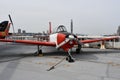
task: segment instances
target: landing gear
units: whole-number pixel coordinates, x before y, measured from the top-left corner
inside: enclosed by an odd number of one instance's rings
[[[81,50],[82,49],[77,48],[76,50],[76,54],[79,54]]]
[[[68,52],[68,56],[66,58],[67,61],[70,62],[74,62],[74,60],[70,52],[70,49]]]
[[[76,49],[76,53],[79,54],[81,50],[81,45],[78,41],[78,48]]]
[[[68,62],[74,62],[74,58],[73,60],[71,56],[67,56],[66,59]]]
[[[34,53],[35,56],[43,56],[42,49],[41,48],[43,47],[38,45],[37,48],[37,52]]]

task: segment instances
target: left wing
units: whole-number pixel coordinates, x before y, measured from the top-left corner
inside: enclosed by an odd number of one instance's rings
[[[18,40],[6,39],[0,39],[0,42],[10,42],[19,43],[28,44],[35,45],[48,46],[56,46],[55,42],[45,42],[39,41],[27,40]]]
[[[105,41],[115,39],[119,38],[117,37],[108,37],[104,38],[92,39],[83,40],[79,41],[83,44],[88,43],[98,42],[101,41]]]

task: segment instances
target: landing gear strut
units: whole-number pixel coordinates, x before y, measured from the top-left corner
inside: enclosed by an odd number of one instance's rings
[[[37,53],[36,51],[34,55],[37,56],[43,56],[42,49],[41,48],[43,47],[38,45],[37,48]]]
[[[81,46],[82,47],[79,41],[78,43],[78,48],[76,49],[76,53],[79,54],[81,50]]]
[[[66,58],[67,61],[70,62],[74,62],[74,60],[70,52],[70,49],[68,52],[68,56]]]

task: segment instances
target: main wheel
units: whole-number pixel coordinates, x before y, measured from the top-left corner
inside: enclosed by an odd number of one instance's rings
[[[76,50],[77,55],[78,54],[80,53],[80,49],[78,47]]]
[[[38,54],[42,54],[42,50],[40,49],[38,53]]]
[[[67,58],[66,56],[66,60],[69,62],[74,62],[74,59],[71,58],[71,56],[68,56]]]

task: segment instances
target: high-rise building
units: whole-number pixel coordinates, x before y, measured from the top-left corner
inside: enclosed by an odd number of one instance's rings
[[[27,31],[23,30],[22,33],[25,34],[26,32]]]
[[[21,29],[18,29],[18,33],[21,34]]]

